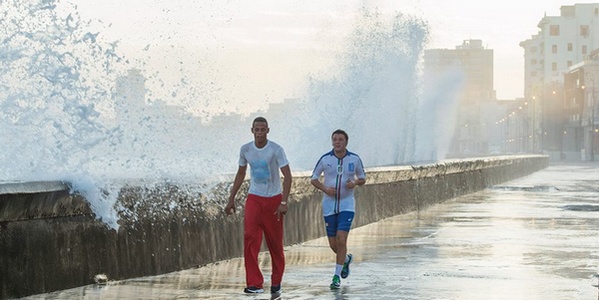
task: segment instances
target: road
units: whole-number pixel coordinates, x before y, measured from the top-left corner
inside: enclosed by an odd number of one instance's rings
[[[332,291],[328,288],[334,269],[332,252],[323,238],[285,248],[287,263],[281,299],[554,299],[598,299],[597,278],[592,276],[599,272],[599,164],[558,164],[528,176],[486,189],[477,193],[453,199],[422,211],[389,218],[351,231],[348,246],[354,257],[350,276],[343,281],[341,290]],[[271,299],[271,294],[243,295],[244,280],[243,259],[232,259],[206,266],[163,275],[110,282],[105,285],[93,285],[30,297],[26,299]],[[270,272],[268,255],[261,256],[265,278],[269,278]]]

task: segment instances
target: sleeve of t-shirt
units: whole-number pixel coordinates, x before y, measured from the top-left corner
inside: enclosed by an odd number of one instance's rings
[[[244,154],[245,153],[243,147],[240,149],[239,158],[239,166],[243,167],[247,165],[247,160]]]
[[[359,159],[359,165],[356,173],[357,177],[357,178],[361,179],[365,179],[365,172],[362,161],[363,160]]]
[[[281,146],[277,152],[277,160],[279,168],[281,168],[289,164],[288,160],[287,159],[283,148]]]
[[[313,171],[311,178],[313,180],[315,179],[319,179],[321,174],[322,174],[323,170],[322,163],[322,159],[320,159],[317,163]]]

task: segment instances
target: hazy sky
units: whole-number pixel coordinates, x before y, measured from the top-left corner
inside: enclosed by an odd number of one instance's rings
[[[205,88],[217,98],[234,99],[233,92],[222,92],[227,89],[276,101],[286,97],[293,97],[298,83],[306,74],[327,70],[335,53],[342,48],[344,36],[350,28],[352,19],[362,6],[378,9],[382,14],[392,16],[400,12],[418,16],[429,23],[431,37],[429,48],[444,48],[453,49],[467,39],[481,39],[486,47],[494,50],[495,88],[499,99],[512,99],[523,95],[523,51],[519,43],[537,33],[537,25],[544,15],[557,16],[562,5],[594,2],[587,1],[527,0],[515,5],[512,1],[430,0],[359,1],[355,0],[315,1],[286,1],[272,0],[250,1],[234,0],[226,1],[152,0],[105,0],[101,1],[78,1],[77,6],[83,19],[101,20],[105,28],[100,30],[105,39],[119,39],[121,48],[131,57],[148,54],[152,58],[145,67],[159,70],[160,77],[168,77],[171,71],[184,72],[184,77],[201,78],[213,82],[214,86]],[[232,100],[231,105],[244,105]],[[179,74],[170,74],[176,79]]]

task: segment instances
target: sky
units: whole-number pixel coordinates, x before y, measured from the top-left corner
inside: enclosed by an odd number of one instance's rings
[[[225,1],[151,0],[105,0],[101,1],[78,1],[77,10],[83,19],[100,20],[94,24],[105,40],[120,40],[120,49],[130,58],[144,61],[145,72],[160,77],[163,84],[175,86],[202,79],[201,94],[217,99],[216,106],[228,105],[239,111],[251,104],[246,98],[264,98],[270,102],[278,102],[282,99],[296,97],[306,76],[328,71],[334,65],[335,55],[341,51],[353,19],[362,6],[375,9],[383,15],[409,14],[424,19],[430,26],[429,48],[453,49],[467,39],[481,39],[485,47],[494,50],[494,84],[498,99],[515,99],[523,95],[523,50],[518,44],[539,32],[537,25],[544,15],[558,16],[562,5],[594,2],[585,1],[528,0],[508,5],[505,1],[455,0],[392,0],[370,1],[347,0],[319,1],[286,1],[270,0],[248,1],[237,0]],[[185,106],[192,105],[178,98],[172,102]],[[157,94],[153,96],[162,99],[166,96]]]

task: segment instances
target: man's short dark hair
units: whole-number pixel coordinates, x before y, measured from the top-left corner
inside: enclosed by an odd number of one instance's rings
[[[261,122],[265,123],[267,128],[268,128],[268,120],[267,122],[266,118],[259,116],[260,117],[256,117],[253,121],[252,124],[252,128],[253,128],[255,123],[257,122]]]
[[[338,129],[336,130],[332,133],[331,138],[336,134],[340,134],[344,135],[344,136],[346,139],[347,142],[349,139],[348,135],[344,130]]]

